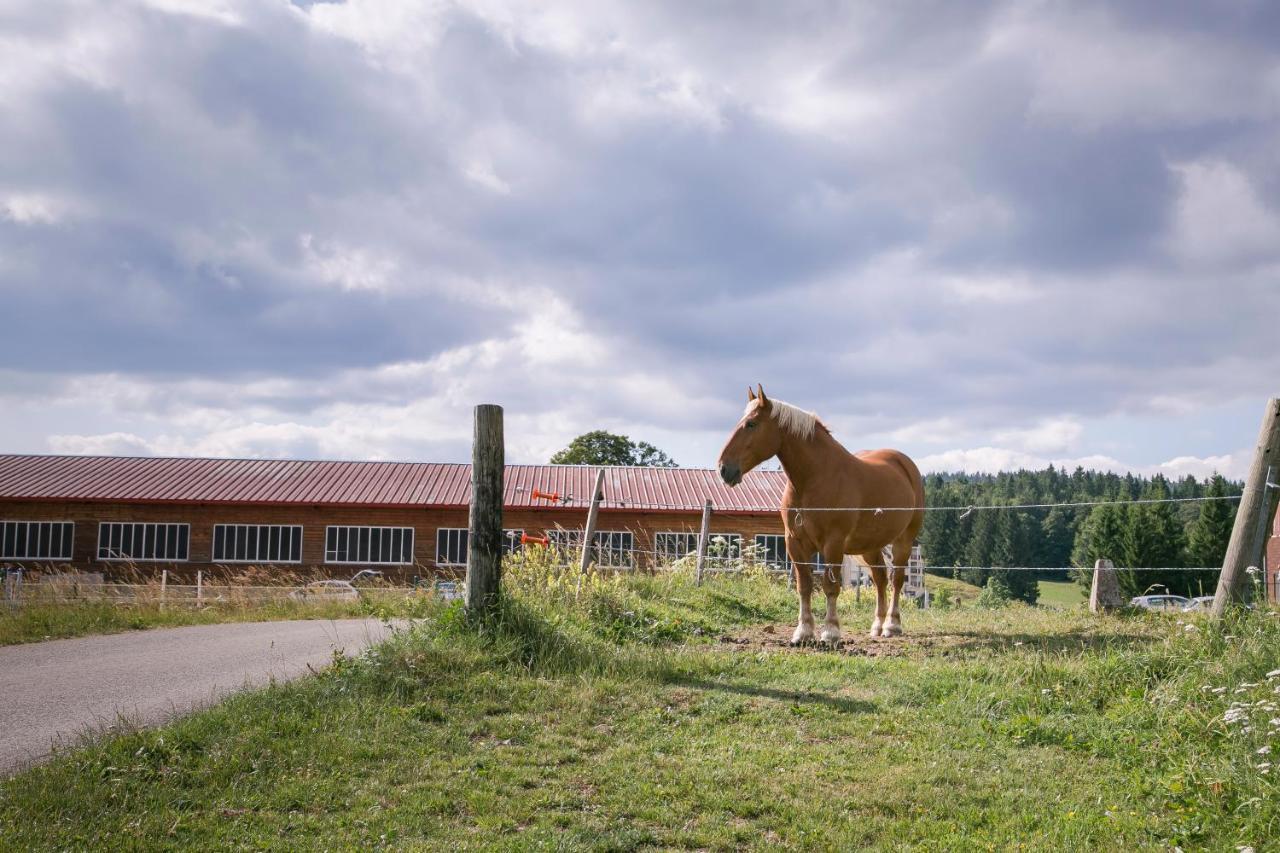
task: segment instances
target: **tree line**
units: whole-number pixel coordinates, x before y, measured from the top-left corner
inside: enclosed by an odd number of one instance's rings
[[[1106,558],[1125,569],[1220,567],[1228,544],[1237,504],[1234,500],[1208,500],[1199,502],[1106,504],[1090,507],[928,512],[920,537],[926,564],[942,568],[932,571],[982,586],[998,576],[1016,598],[1035,603],[1038,580],[1075,578],[1087,586],[1095,560]],[[1216,475],[1202,480],[1188,476],[1173,481],[1159,474],[1151,477],[1084,470],[1070,472],[1051,466],[1043,470],[977,474],[932,474],[925,477],[926,506],[1002,506],[1240,496],[1244,485]],[[1121,571],[1121,587],[1130,595],[1166,591],[1187,595],[1211,594],[1216,586],[1217,571]],[[1000,567],[1041,567],[1042,571],[1002,571]]]

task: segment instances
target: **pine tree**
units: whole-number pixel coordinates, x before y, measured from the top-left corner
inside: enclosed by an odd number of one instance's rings
[[[1040,566],[1058,568],[1069,566],[1075,535],[1072,515],[1082,515],[1082,513],[1056,508],[1048,511],[1040,525],[1039,538],[1033,546],[1034,564]]]
[[[1118,564],[1123,564],[1124,552],[1125,519],[1123,509],[1116,504],[1101,504],[1090,511],[1076,536],[1071,558],[1072,562],[1078,569],[1076,576],[1081,585],[1087,588],[1091,585],[1093,568],[1097,560],[1106,559]],[[1132,587],[1133,583],[1125,584],[1123,575],[1121,575],[1122,586]]]
[[[991,566],[995,539],[996,510],[989,510],[974,513],[971,533],[967,541],[963,557],[965,566],[969,567],[961,573],[961,577],[967,582],[977,586],[984,585],[989,574],[985,567]]]
[[[1125,565],[1133,569],[1176,567],[1185,566],[1186,536],[1175,505],[1168,503],[1131,504],[1126,514],[1126,525],[1123,540]],[[1193,589],[1188,573],[1175,571],[1167,572],[1136,572],[1135,587],[1140,594],[1153,587],[1162,587],[1173,593],[1185,594]],[[1168,497],[1167,482],[1158,474],[1152,481],[1150,488],[1141,496],[1145,499],[1162,500]]]
[[[1228,494],[1226,480],[1219,475],[1214,475],[1204,496],[1213,499],[1201,502],[1198,516],[1190,529],[1187,548],[1189,564],[1201,567],[1221,567],[1232,531],[1236,507],[1234,503],[1222,499]]]
[[[993,566],[1026,567],[1026,562],[1022,559],[1029,551],[1029,534],[1030,522],[1024,513],[1010,510],[999,512],[995,523],[991,558]],[[1038,580],[1033,572],[1023,570],[997,571],[992,572],[992,578],[999,577],[1008,588],[1011,595],[1019,600],[1034,604],[1038,597]]]
[[[1233,527],[1237,504],[1221,499],[1228,494],[1227,481],[1215,473],[1204,496],[1212,499],[1201,502],[1198,516],[1190,527],[1187,546],[1187,561],[1190,566],[1220,568],[1224,560]],[[1185,588],[1188,593],[1195,595],[1209,594],[1216,588],[1217,571],[1187,573]]]

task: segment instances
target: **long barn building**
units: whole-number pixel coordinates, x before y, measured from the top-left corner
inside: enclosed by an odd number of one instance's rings
[[[233,571],[253,565],[339,577],[368,567],[398,578],[459,573],[466,563],[470,465],[462,464],[31,455],[0,455],[0,565],[30,568],[59,565],[116,576],[128,571]],[[785,562],[778,508],[786,481],[782,471],[754,471],[736,488],[728,489],[712,470],[607,466],[596,541],[599,562],[621,568],[648,568],[695,550],[704,500],[714,505],[710,528],[721,553],[731,557],[749,545],[760,558],[780,565]],[[579,543],[598,467],[509,464],[505,473],[504,524],[507,545],[514,550],[530,539],[571,547]]]

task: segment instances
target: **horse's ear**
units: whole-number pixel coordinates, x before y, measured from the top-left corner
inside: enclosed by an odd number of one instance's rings
[[[748,385],[748,401],[750,402],[755,400],[756,398],[754,391]]]
[[[758,390],[758,398],[762,405],[766,407],[769,405],[769,401],[764,392],[763,391],[762,384],[758,384],[757,388]]]

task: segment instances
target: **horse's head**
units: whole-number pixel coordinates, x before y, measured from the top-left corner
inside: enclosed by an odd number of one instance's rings
[[[718,462],[718,472],[728,486],[736,486],[741,482],[744,475],[762,462],[777,454],[782,444],[782,436],[779,423],[773,416],[772,403],[763,392],[762,386],[758,386],[758,394],[748,388],[748,404],[743,416],[721,451]]]

